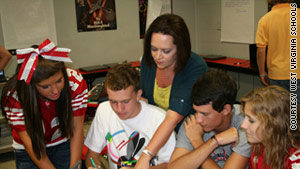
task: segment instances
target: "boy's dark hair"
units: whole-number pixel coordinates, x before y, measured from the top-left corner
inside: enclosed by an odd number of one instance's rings
[[[133,86],[135,92],[137,92],[140,88],[140,76],[138,71],[129,64],[125,63],[121,64],[119,64],[111,68],[108,72],[105,79],[105,88],[109,87],[111,90],[116,91],[125,89],[129,87],[129,86]]]
[[[221,70],[216,69],[212,69],[204,74],[200,77],[197,80],[193,86],[191,93],[191,99],[193,104],[197,106],[209,104],[211,102],[212,102],[212,106],[215,111],[221,112],[226,104],[230,104],[232,108],[235,101],[237,93],[237,86],[235,81],[232,76],[229,75],[225,72]]]

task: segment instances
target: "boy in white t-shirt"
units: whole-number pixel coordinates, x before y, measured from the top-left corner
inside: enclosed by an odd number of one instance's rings
[[[105,85],[109,100],[100,104],[97,109],[96,114],[90,128],[85,141],[85,144],[88,148],[85,161],[87,168],[94,168],[94,167],[90,159],[92,158],[96,166],[100,164],[99,154],[105,146],[107,146],[110,169],[128,168],[134,166],[142,153],[152,156],[151,152],[144,150],[155,132],[165,117],[165,111],[155,106],[146,103],[140,100],[142,92],[140,88],[139,73],[128,64],[120,64],[110,69],[106,76]],[[166,168],[172,153],[175,147],[175,137],[173,133],[168,141],[156,156],[152,157],[151,165],[161,168]]]

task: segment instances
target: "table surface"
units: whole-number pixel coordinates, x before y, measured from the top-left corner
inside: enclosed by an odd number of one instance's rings
[[[256,75],[260,74],[259,73],[257,68],[254,68],[250,66],[250,60],[241,59],[228,57],[227,58],[214,60],[209,59],[205,59],[206,62],[209,67],[212,67],[219,68],[232,71],[249,74]]]

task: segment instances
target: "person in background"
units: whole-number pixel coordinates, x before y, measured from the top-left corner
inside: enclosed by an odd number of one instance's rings
[[[1,101],[3,111],[8,121],[12,128],[13,144],[16,165],[18,169],[50,168],[70,168],[81,159],[83,144],[83,126],[84,116],[87,106],[87,86],[82,76],[76,71],[70,68],[66,68],[64,62],[72,62],[68,56],[70,49],[62,48],[58,48],[49,40],[47,39],[37,47],[17,50],[17,56],[18,64],[16,72],[3,88]]]
[[[257,61],[259,70],[259,74],[261,82],[265,85],[278,85],[293,93],[297,94],[298,105],[300,105],[300,62],[296,59],[300,54],[300,47],[294,39],[300,39],[299,32],[297,33],[300,29],[300,24],[296,24],[300,19],[300,12],[291,12],[297,10],[298,10],[296,3],[289,4],[290,0],[268,0],[268,2],[272,7],[271,11],[270,11],[261,18],[258,23],[256,35],[257,53]],[[265,66],[267,64],[267,72]],[[290,88],[294,88],[291,91]],[[267,50],[267,56],[266,53],[266,48]],[[294,84],[293,86],[289,84]],[[291,69],[293,66],[293,70]]]
[[[233,106],[236,99],[237,91],[237,86],[233,77],[220,70],[216,70],[212,69],[197,80],[192,89],[191,96],[193,107],[197,113],[187,117],[185,121],[181,127],[177,136],[177,140],[176,147],[172,155],[168,168],[173,169],[196,169],[200,167],[202,169],[216,169],[220,168],[233,169],[245,169],[248,165],[251,149],[251,148],[247,141],[245,133],[240,127],[243,117]]]
[[[12,56],[9,51],[8,51],[3,47],[0,45],[0,71],[4,69],[4,68],[12,57]]]
[[[156,132],[148,146],[145,149],[153,154],[151,155],[143,153],[135,167],[137,169],[145,169],[149,168],[149,161],[159,150],[166,142],[171,134],[175,130],[177,132],[183,118],[193,112],[192,105],[190,98],[190,92],[193,85],[197,78],[207,71],[207,66],[203,58],[191,51],[191,43],[188,29],[184,21],[180,16],[173,14],[164,14],[155,19],[146,32],[144,43],[144,54],[141,61],[141,89],[144,91],[142,97],[151,104],[159,106],[167,111],[166,117]]]
[[[279,86],[270,86],[256,89],[241,99],[241,109],[245,117],[241,127],[246,130],[248,142],[252,144],[252,151],[250,161],[250,169],[296,169],[300,167],[300,123],[299,119],[300,115],[300,109],[296,107],[292,108],[290,105],[290,92]]]
[[[85,140],[85,144],[88,148],[85,161],[87,168],[97,168],[100,164],[99,154],[106,145],[108,147],[109,161],[110,169],[123,169],[133,167],[143,152],[150,154],[147,150],[144,150],[155,132],[164,119],[166,112],[160,108],[146,103],[140,99],[142,92],[140,88],[140,81],[139,72],[128,64],[119,64],[110,69],[107,74],[105,80],[105,88],[106,88],[109,100],[100,104],[97,109],[95,117],[92,123]],[[151,168],[160,169],[166,168],[172,153],[175,147],[175,136],[173,133],[168,139],[168,141],[151,161]],[[95,165],[93,167],[93,160]]]

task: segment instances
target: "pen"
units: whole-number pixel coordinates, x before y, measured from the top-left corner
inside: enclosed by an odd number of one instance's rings
[[[94,168],[96,168],[96,166],[94,161],[92,157],[91,156],[90,160]]]

